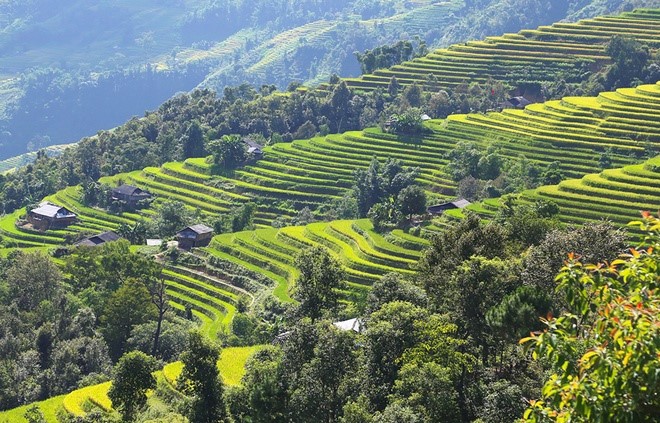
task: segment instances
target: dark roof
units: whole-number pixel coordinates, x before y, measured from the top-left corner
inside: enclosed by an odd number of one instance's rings
[[[38,207],[31,210],[31,213],[41,216],[53,218],[58,218],[75,217],[76,215],[64,207],[63,207],[49,203],[43,203]]]
[[[533,103],[521,95],[516,97],[512,97],[506,101],[515,107],[523,107]]]
[[[125,184],[111,190],[115,193],[130,196],[135,195],[146,194],[148,195],[149,193],[137,187],[130,185]]]
[[[185,228],[178,232],[178,234],[182,233],[186,231],[191,231],[197,234],[204,234],[213,232],[213,229],[205,225],[201,224],[196,224],[198,225],[193,225]]]
[[[101,234],[90,237],[76,243],[76,245],[89,246],[94,246],[118,240],[121,237],[113,231],[109,231]]]
[[[471,204],[468,200],[462,199],[431,206],[427,208],[427,212],[433,214],[437,214],[447,210],[454,209],[461,209],[466,207]]]

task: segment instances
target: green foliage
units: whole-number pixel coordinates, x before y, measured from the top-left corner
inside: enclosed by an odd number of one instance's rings
[[[187,349],[181,355],[181,360],[184,365],[183,370],[178,380],[178,385],[182,392],[190,397],[186,415],[191,421],[203,423],[214,423],[225,420],[226,414],[225,406],[222,399],[224,387],[218,372],[217,363],[220,353],[219,348],[198,331],[192,331],[189,336]]]
[[[157,318],[157,311],[151,300],[151,295],[144,282],[130,277],[108,298],[103,313],[100,318],[103,333],[110,349],[111,358],[118,359],[125,350],[126,343],[134,327]]]
[[[356,57],[361,66],[361,70],[363,74],[372,73],[377,69],[388,68],[397,64],[410,60],[414,57],[420,57],[426,55],[428,52],[425,41],[417,39],[416,46],[410,41],[399,40],[396,44],[377,47],[371,50],[367,50],[363,53],[355,52]]]
[[[395,213],[400,216],[402,216],[409,220],[416,214],[422,214],[426,212],[427,203],[425,191],[420,187],[416,185],[411,185],[401,190],[397,196],[395,207]]]
[[[230,171],[240,165],[247,159],[247,147],[240,135],[225,135],[217,140],[209,141],[208,148],[212,155],[213,163],[221,167],[223,171]]]
[[[155,359],[141,352],[134,351],[125,354],[120,358],[114,369],[115,376],[112,384],[108,392],[108,396],[113,404],[113,408],[119,411],[125,421],[133,421],[137,413],[146,405],[147,400],[146,391],[156,387],[156,380],[152,374],[156,369],[156,363]]]
[[[282,356],[280,349],[272,346],[255,353],[246,364],[246,372],[242,382],[244,388],[239,392],[246,405],[244,412],[256,422],[279,422],[284,420],[285,416],[286,398],[285,387],[281,380],[282,374],[281,364]],[[241,416],[230,407],[233,416]]]
[[[643,221],[636,224],[648,234],[644,248],[639,250],[631,249],[630,254],[608,264],[584,264],[574,255],[569,255],[569,260],[559,276],[557,289],[566,293],[568,310],[558,317],[545,320],[546,329],[520,341],[532,350],[534,358],[547,360],[551,368],[551,374],[543,388],[541,400],[530,402],[530,407],[525,413],[525,421],[614,421],[627,422],[654,421],[659,418],[657,392],[659,367],[657,357],[657,347],[660,337],[658,320],[660,305],[657,293],[658,277],[660,221],[647,213]]]
[[[19,310],[33,310],[43,301],[53,299],[58,291],[62,277],[60,271],[50,258],[41,253],[38,252],[34,253],[23,253],[18,255],[11,266],[7,270],[7,280],[9,295]]]
[[[338,295],[337,290],[343,286],[344,273],[339,263],[322,247],[312,247],[301,252],[295,259],[295,265],[298,269],[300,276],[296,279],[293,298],[299,301],[297,313],[301,316],[308,317],[315,321],[327,313],[331,315],[335,312],[338,305]]]
[[[253,203],[246,203],[234,209],[229,213],[220,215],[213,224],[213,227],[216,233],[235,232],[246,230],[253,229],[253,222],[254,216],[257,206]]]
[[[170,200],[159,204],[157,208],[157,214],[150,222],[150,226],[148,232],[160,237],[165,238],[170,237],[187,226],[193,224],[198,217],[198,213],[190,210],[185,204],[180,201],[174,200]]]
[[[416,108],[412,108],[401,113],[390,116],[389,121],[390,124],[388,130],[396,134],[405,134],[409,135],[420,134],[424,132],[424,128],[420,109]],[[404,98],[409,98],[405,101],[411,102],[419,106],[422,101],[412,88],[407,89],[403,92]],[[418,87],[417,91],[421,92]]]
[[[633,39],[618,35],[612,37],[606,48],[606,52],[612,59],[614,63],[609,69],[606,76],[608,87],[627,87],[633,85],[633,81],[640,78],[642,71],[650,58],[648,47]]]

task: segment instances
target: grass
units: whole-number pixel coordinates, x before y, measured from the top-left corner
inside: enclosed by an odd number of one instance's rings
[[[248,347],[231,347],[223,349],[218,364],[218,368],[224,383],[229,386],[236,386],[240,384],[242,378],[245,373],[245,365],[249,357],[259,350],[264,348],[264,346],[252,346]],[[165,378],[172,386],[176,386],[176,381],[183,369],[183,363],[179,361],[166,365],[163,369],[163,374]]]
[[[59,411],[63,411],[63,401],[66,395],[62,395],[50,398],[46,400],[37,402],[9,410],[0,412],[0,423],[28,423],[28,421],[25,417],[25,414],[30,407],[37,406],[44,416],[45,420],[48,422],[57,422],[57,416]]]
[[[111,400],[107,396],[112,382],[106,382],[76,390],[68,394],[55,397],[32,404],[5,411],[0,412],[0,423],[20,423],[27,422],[24,416],[28,408],[35,405],[42,411],[47,422],[57,422],[57,412],[62,410],[74,417],[84,417],[90,409],[97,408],[104,412],[113,412]],[[249,357],[265,346],[257,346],[224,348],[218,361],[218,368],[225,384],[229,386],[239,385],[245,372],[245,364]],[[175,362],[167,365],[160,371],[155,373],[157,377],[164,376],[165,380],[174,386],[177,378],[183,369],[183,362]]]

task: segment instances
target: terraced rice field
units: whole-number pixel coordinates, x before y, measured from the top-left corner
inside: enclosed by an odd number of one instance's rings
[[[379,70],[359,78],[346,79],[347,84],[354,89],[363,90],[386,89],[392,77],[396,77],[401,86],[416,82],[434,91],[451,88],[465,82],[487,82],[490,78],[501,81],[534,82],[553,81],[559,72],[577,72],[585,64],[596,68],[610,60],[604,50],[606,44],[613,35],[622,35],[635,38],[656,50],[660,45],[660,11],[656,9],[641,9],[616,16],[600,17],[572,23],[560,23],[496,37],[489,37],[482,41],[473,41],[437,50],[425,57],[412,60],[386,70]],[[437,78],[437,82],[428,84],[427,77],[431,74]]]
[[[560,207],[562,220],[572,223],[580,223],[603,219],[607,219],[617,224],[624,225],[633,220],[640,220],[640,211],[649,211],[656,214],[660,211],[660,156],[641,164],[606,170],[598,174],[587,175],[580,179],[563,181],[558,185],[541,187],[534,191],[525,193],[522,198],[531,201],[538,199],[554,200]]]
[[[577,177],[597,171],[599,153],[609,148],[616,153],[613,159],[615,167],[630,164],[643,155],[646,147],[660,140],[660,84],[642,86],[635,89],[623,89],[591,98],[572,98],[531,105],[524,110],[508,109],[500,113],[457,115],[450,116],[446,121],[432,121],[428,125],[432,132],[416,138],[384,133],[376,128],[278,144],[266,148],[264,159],[236,171],[233,177],[212,176],[211,166],[203,158],[189,159],[184,163],[168,163],[159,168],[151,168],[116,177],[147,189],[164,198],[178,199],[209,214],[221,213],[235,205],[251,200],[259,202],[256,224],[267,225],[278,215],[290,215],[307,205],[313,209],[326,202],[344,195],[351,186],[354,170],[366,167],[374,156],[382,160],[388,157],[400,159],[408,166],[419,166],[421,173],[418,182],[437,196],[451,196],[456,186],[445,173],[446,155],[460,141],[468,141],[484,147],[495,144],[505,158],[518,159],[521,155],[543,166],[558,160],[566,177]],[[286,200],[291,207],[276,205]]]
[[[568,224],[579,224],[606,219],[620,226],[626,226],[629,222],[640,220],[640,212],[648,211],[656,215],[660,210],[660,156],[643,163],[605,170],[600,173],[586,175],[580,179],[566,180],[557,185],[544,186],[524,192],[520,196],[521,203],[532,203],[539,200],[553,201],[560,206],[560,220]],[[471,205],[467,208],[487,217],[495,213],[501,204],[499,199],[491,199],[478,204]],[[455,217],[461,217],[464,213],[451,210],[449,214]]]
[[[660,141],[660,85],[655,84],[603,94],[592,98],[569,98],[529,106],[524,110],[505,110],[501,113],[454,115],[444,121],[432,121],[427,125],[431,131],[422,137],[399,136],[371,129],[279,144],[265,148],[265,158],[236,171],[232,177],[213,175],[211,166],[202,157],[105,179],[110,185],[122,180],[154,193],[159,201],[174,199],[201,210],[209,219],[249,200],[259,204],[256,217],[257,231],[218,236],[202,258],[205,265],[199,269],[169,268],[165,273],[173,307],[182,314],[188,306],[210,336],[214,337],[224,331],[236,312],[235,307],[240,295],[255,299],[274,288],[274,294],[283,301],[290,301],[289,288],[296,275],[291,258],[305,245],[325,245],[344,263],[350,288],[344,297],[349,301],[389,270],[409,273],[423,243],[421,239],[412,240],[404,249],[393,247],[373,233],[356,235],[352,222],[319,223],[304,227],[273,229],[270,224],[279,215],[291,215],[304,206],[315,208],[346,193],[351,186],[354,170],[366,167],[373,157],[401,159],[405,165],[420,167],[419,182],[434,196],[451,196],[456,185],[445,175],[446,154],[460,141],[469,141],[484,147],[496,144],[501,155],[514,160],[522,156],[543,166],[558,160],[565,175],[576,178],[598,171],[598,150],[613,149],[613,166],[620,167],[632,164],[645,153],[645,148]],[[153,210],[115,215],[82,205],[79,187],[70,187],[47,198],[54,203],[65,206],[79,215],[81,221],[65,230],[38,232],[14,225],[23,210],[0,219],[0,232],[4,247],[40,248],[61,246],[67,236],[79,232],[97,233],[149,218]],[[559,186],[565,191],[578,182],[572,181]],[[543,188],[538,191],[549,196],[552,188]],[[583,183],[597,184],[589,175]],[[629,215],[623,215],[616,222],[625,223]],[[647,189],[643,195],[653,195],[653,189]],[[643,205],[655,204],[644,197]]]
[[[67,394],[51,398],[47,400],[10,410],[0,412],[0,423],[27,423],[25,413],[32,405],[36,405],[44,414],[47,423],[58,423],[57,415],[58,410],[72,417],[83,417],[91,410],[96,409],[108,414],[112,409],[112,404],[107,394],[112,382],[107,382],[79,389]],[[231,386],[239,385],[242,377],[245,372],[245,365],[249,357],[264,347],[258,345],[247,347],[233,347],[223,349],[217,366],[225,384]],[[167,389],[176,390],[176,380],[183,368],[183,364],[179,361],[166,365],[163,370],[155,373],[156,378],[167,384]],[[153,395],[152,391],[147,395]]]
[[[456,186],[444,172],[447,154],[460,141],[472,142],[483,147],[495,145],[502,156],[515,160],[522,156],[543,166],[558,160],[561,169],[567,177],[576,178],[599,171],[597,159],[604,149],[613,150],[613,167],[621,167],[635,162],[646,153],[647,148],[660,142],[660,84],[650,84],[631,89],[626,88],[594,97],[573,97],[531,105],[524,110],[507,109],[499,113],[454,115],[443,121],[432,121],[426,125],[432,130],[422,137],[397,136],[372,129],[278,144],[265,148],[265,158],[236,171],[232,177],[213,175],[211,165],[202,158],[190,159],[182,163],[167,163],[159,168],[150,168],[105,179],[110,184],[122,181],[136,185],[155,194],[160,202],[166,199],[178,200],[205,213],[209,219],[245,202],[255,201],[258,205],[255,223],[262,227],[268,226],[279,215],[291,215],[304,206],[315,208],[345,194],[351,188],[354,170],[366,167],[373,157],[401,159],[405,165],[420,167],[419,183],[436,196],[451,196]],[[38,233],[13,225],[21,212],[2,218],[0,222],[4,245],[10,247],[34,247],[63,244],[65,235],[80,231],[95,232],[115,229],[122,223],[131,224],[147,216],[127,213],[117,216],[81,205],[79,187],[70,187],[48,198],[51,202],[68,207],[80,216],[80,222],[66,230]]]
[[[260,272],[276,282],[275,295],[284,301],[288,299],[289,289],[299,273],[294,266],[294,258],[302,249],[313,246],[323,246],[340,261],[346,275],[347,288],[343,293],[344,300],[349,301],[359,300],[366,292],[371,284],[387,273],[396,272],[406,275],[412,275],[422,250],[429,244],[424,238],[397,231],[385,236],[375,232],[368,219],[354,221],[346,220],[313,223],[306,226],[296,226],[279,229],[267,228],[216,236],[209,248],[204,250],[211,257],[216,257]]]

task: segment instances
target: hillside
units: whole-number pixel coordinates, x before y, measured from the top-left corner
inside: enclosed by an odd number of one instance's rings
[[[613,166],[631,164],[639,157],[652,153],[660,136],[660,129],[655,122],[660,111],[660,104],[657,100],[660,84],[654,84],[602,94],[597,97],[573,97],[530,105],[525,110],[513,109],[485,114],[452,115],[446,120],[432,120],[427,125],[430,133],[415,137],[385,133],[375,128],[362,131],[276,144],[265,148],[263,159],[235,171],[232,176],[213,175],[213,166],[202,158],[194,158],[103,179],[110,184],[119,180],[132,183],[154,193],[162,199],[177,199],[208,214],[220,213],[248,201],[258,201],[257,223],[268,225],[280,214],[291,215],[304,206],[315,209],[345,194],[352,184],[352,174],[355,169],[365,168],[372,157],[401,159],[406,166],[419,166],[421,173],[418,181],[435,197],[450,197],[457,187],[443,168],[448,162],[447,154],[460,142],[472,142],[484,148],[492,144],[504,158],[518,159],[521,155],[535,163],[546,166],[556,161],[565,176],[573,178],[598,171],[600,154],[608,150],[612,153]],[[135,215],[107,216],[108,222],[99,225],[96,211],[88,210],[91,228],[110,228],[122,222],[134,222],[141,217]],[[51,197],[52,201],[70,206],[85,216],[86,208],[78,209],[80,200],[74,186]],[[54,235],[53,243],[63,240]],[[2,222],[12,220],[7,216]]]
[[[482,41],[471,41],[435,51],[425,57],[354,79],[346,79],[350,87],[360,90],[387,89],[392,76],[402,85],[417,83],[432,91],[452,88],[467,81],[485,83],[490,80],[501,81],[517,81],[518,85],[548,83],[562,78],[569,82],[580,79],[581,74],[597,69],[611,59],[605,52],[605,43],[614,35],[633,37],[655,49],[660,47],[659,27],[660,14],[656,8],[624,13],[617,16],[588,19],[573,23],[559,23],[495,37],[489,37]]]
[[[567,17],[586,17],[615,12],[634,6],[653,6],[653,0],[611,1],[606,4],[596,1],[537,2],[520,15],[520,1],[488,0],[477,5],[457,0],[447,1],[383,2],[303,2],[298,8],[291,8],[284,2],[228,2],[222,5],[203,1],[163,2],[148,0],[137,2],[52,2],[33,0],[27,2],[9,1],[0,4],[0,19],[5,25],[0,37],[0,128],[0,160],[50,145],[71,142],[101,130],[115,127],[133,116],[154,108],[177,92],[190,90],[198,86],[208,87],[221,92],[225,86],[247,82],[256,85],[273,84],[282,89],[295,80],[313,85],[327,80],[333,74],[349,77],[357,76],[361,70],[353,53],[398,41],[419,39],[431,46],[444,45],[469,39],[551,23]],[[484,14],[484,9],[497,12],[496,19]]]
[[[589,174],[579,179],[566,180],[557,185],[542,186],[536,189],[523,192],[518,198],[523,205],[542,200],[555,202],[560,207],[559,219],[567,224],[583,224],[605,219],[622,226],[639,219],[639,211],[648,211],[652,213],[660,210],[660,156],[639,164],[605,170],[600,173]],[[485,216],[493,215],[502,205],[500,199],[491,199],[479,204],[468,206],[467,209]],[[451,211],[453,217],[463,217],[464,213]]]
[[[289,287],[297,275],[291,260],[303,246],[323,244],[344,264],[351,285],[344,298],[355,300],[364,294],[364,289],[390,270],[409,274],[426,240],[398,231],[385,237],[375,233],[367,221],[340,221],[274,229],[269,226],[280,215],[295,216],[296,210],[306,206],[317,209],[344,195],[352,185],[352,171],[367,166],[372,157],[401,159],[407,165],[419,166],[422,171],[418,180],[434,199],[451,198],[457,186],[445,171],[449,152],[460,142],[471,142],[483,148],[494,146],[502,158],[518,161],[522,155],[531,162],[545,167],[557,161],[565,177],[574,178],[589,174],[579,181],[566,180],[557,187],[544,187],[522,194],[529,201],[539,198],[551,199],[559,204],[563,221],[572,222],[608,216],[619,225],[633,219],[640,209],[660,208],[652,162],[642,165],[631,165],[645,154],[653,154],[653,146],[660,138],[660,129],[655,122],[660,114],[660,83],[606,93],[592,98],[572,97],[529,106],[524,110],[507,109],[500,113],[459,115],[428,123],[429,133],[421,137],[398,136],[375,129],[279,144],[265,148],[264,158],[235,172],[232,177],[213,174],[211,165],[203,159],[190,159],[104,179],[111,186],[121,181],[134,184],[155,194],[158,204],[166,200],[177,200],[203,213],[202,219],[210,221],[218,214],[250,201],[257,203],[255,222],[260,229],[255,232],[218,235],[210,248],[199,257],[204,263],[203,273],[178,266],[169,268],[165,273],[173,303],[181,313],[190,304],[208,334],[216,334],[232,320],[239,296],[262,299],[271,289],[280,300],[289,301]],[[81,221],[67,229],[40,233],[14,225],[24,209],[6,216],[0,221],[3,247],[8,248],[53,248],[65,242],[65,237],[80,232],[98,232],[117,229],[120,224],[134,225],[141,220],[150,219],[154,212],[113,214],[83,205],[80,187],[70,187],[46,199],[67,207],[79,215]],[[598,177],[600,151],[612,151],[612,167],[628,166],[620,170],[606,170]],[[497,200],[488,200],[485,205],[489,207]],[[248,271],[241,278],[240,267]]]
[[[43,413],[48,423],[57,422],[61,412],[68,416],[82,418],[92,411],[111,412],[112,404],[107,395],[111,383],[104,383],[83,388],[70,393],[33,404]],[[245,372],[244,366],[249,357],[262,348],[260,345],[252,347],[243,347],[229,348],[224,350],[217,364],[219,370],[227,386],[235,386],[239,384],[242,376]],[[176,380],[182,369],[182,362],[168,363],[161,371],[156,372],[159,388],[171,395],[177,395],[176,386]],[[25,414],[29,407],[25,406],[11,410],[0,412],[0,423],[29,423],[29,420],[25,418]]]

